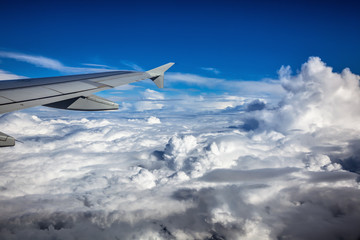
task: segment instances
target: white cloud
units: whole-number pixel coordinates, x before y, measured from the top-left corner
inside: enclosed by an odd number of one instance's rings
[[[25,77],[10,73],[6,71],[0,69],[0,80],[9,80],[18,79],[25,78]]]
[[[99,64],[87,63],[83,63],[82,65],[94,67],[104,68],[108,68],[111,69],[111,67],[107,65]]]
[[[104,67],[98,68],[98,66],[93,66],[97,68],[77,67],[72,67],[64,65],[64,64],[57,60],[46,57],[26,54],[13,52],[0,51],[0,57],[4,58],[8,58],[32,64],[38,67],[46,68],[49,69],[54,70],[65,73],[74,73],[72,74],[78,73],[93,72],[106,71],[106,69],[102,68]]]
[[[275,101],[275,102],[282,98],[285,93],[280,81],[276,80],[266,79],[261,80],[263,81],[253,81],[231,80],[227,80],[219,78],[211,78],[200,76],[195,74],[181,73],[173,73],[171,72],[166,74],[166,79],[170,84],[178,82],[183,83],[190,85],[194,85],[207,88],[225,91],[237,94],[244,97],[267,98]]]
[[[161,93],[150,89],[146,89],[142,94],[144,100],[137,101],[134,105],[136,110],[139,111],[144,111],[162,109],[164,106],[164,104],[156,100],[162,100],[164,99],[164,95]]]
[[[122,61],[121,63],[127,67],[128,67],[136,71],[144,71],[144,69],[138,65],[130,61]]]
[[[0,162],[0,238],[12,239],[72,239],[76,238],[97,239],[257,239],[330,239],[343,238],[356,239],[360,234],[357,224],[360,220],[360,196],[358,179],[360,153],[359,140],[360,130],[358,122],[360,103],[359,77],[347,70],[338,75],[317,58],[311,58],[303,66],[300,72],[292,76],[284,67],[281,71],[280,80],[286,91],[282,102],[275,108],[269,107],[266,101],[225,94],[211,100],[210,96],[196,96],[165,104],[167,97],[162,93],[147,89],[142,94],[146,102],[165,105],[159,111],[152,106],[152,112],[117,112],[87,113],[34,111],[27,110],[0,116],[0,127],[9,134],[24,142],[12,148],[2,148]],[[215,102],[232,103],[231,108],[217,107]],[[177,111],[175,105],[181,105],[186,111]],[[205,104],[210,111],[203,111],[200,104]]]
[[[284,98],[278,111],[273,111],[274,115],[270,119],[267,115],[265,121],[269,121],[270,124],[278,124],[277,129],[282,130],[300,129],[304,131],[315,131],[318,129],[329,127],[346,128],[359,130],[360,110],[359,106],[360,102],[359,86],[360,76],[351,73],[349,69],[344,69],[340,74],[332,72],[332,68],[327,66],[318,57],[311,57],[307,63],[303,64],[300,73],[294,76],[290,76],[290,68],[281,68],[280,73],[280,78],[282,85],[287,91],[286,97]]]
[[[155,102],[145,101],[140,101],[134,104],[136,111],[143,111],[156,110],[161,109],[165,106],[163,104]]]
[[[164,95],[161,93],[150,89],[146,89],[142,94],[144,98],[144,99],[151,100],[162,100],[164,99]]]
[[[218,69],[210,67],[203,67],[200,69],[211,72],[217,75],[218,74],[220,74],[220,71]]]
[[[160,124],[161,122],[159,118],[152,116],[148,118],[147,123],[150,124]]]
[[[198,75],[186,73],[177,73],[171,72],[166,74],[167,79],[166,80],[170,82],[181,82],[189,84],[200,85],[211,87],[215,86],[215,85],[223,83],[226,80],[222,79],[214,78],[203,77]]]

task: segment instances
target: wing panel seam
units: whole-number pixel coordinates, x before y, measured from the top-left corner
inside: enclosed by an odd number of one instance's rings
[[[38,98],[30,99],[22,101],[14,101],[10,103],[0,104],[0,106],[4,106],[14,104],[19,104],[28,102],[33,101],[39,100],[52,98],[55,97],[64,96],[74,94],[90,91],[96,89],[95,87],[94,89],[90,89],[74,92],[63,94],[55,95],[46,97],[42,97]],[[101,91],[106,90],[110,88],[104,89],[98,91]],[[97,88],[100,89],[102,88]]]

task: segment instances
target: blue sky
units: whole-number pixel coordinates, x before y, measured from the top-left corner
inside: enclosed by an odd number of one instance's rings
[[[108,2],[42,2],[0,1],[0,26],[1,30],[0,51],[15,52],[46,57],[57,60],[67,66],[80,67],[85,63],[105,65],[120,69],[131,69],[131,64],[135,64],[146,70],[170,61],[177,62],[172,71],[186,73],[191,73],[209,77],[218,77],[231,80],[258,80],[269,77],[273,78],[277,76],[277,70],[283,65],[290,65],[296,70],[311,56],[318,56],[338,72],[347,66],[355,73],[360,73],[360,48],[358,42],[360,35],[358,7],[356,3],[341,1],[317,1],[317,3],[302,1],[154,1]],[[35,67],[31,65],[12,60],[1,58],[0,69],[16,74],[29,77],[38,77],[65,74],[58,71]],[[209,69],[216,69],[217,73]]]

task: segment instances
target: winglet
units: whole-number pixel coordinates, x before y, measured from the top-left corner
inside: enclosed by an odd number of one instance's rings
[[[163,88],[164,86],[164,72],[168,70],[170,67],[174,65],[175,64],[171,62],[156,68],[150,70],[145,73],[147,73],[151,76],[149,77],[159,88]]]

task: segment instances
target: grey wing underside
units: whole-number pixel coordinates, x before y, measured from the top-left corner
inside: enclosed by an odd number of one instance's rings
[[[57,108],[73,110],[93,111],[108,110],[113,110],[118,109],[118,104],[92,94],[97,92],[113,88],[119,86],[147,79],[151,79],[159,88],[163,88],[164,84],[164,72],[170,68],[175,63],[169,63],[145,72],[127,71],[114,71],[99,73],[66,76],[43,78],[32,79],[10,80],[0,81],[0,114],[41,105]],[[12,137],[0,132],[0,146],[13,146],[16,140]]]
[[[74,110],[86,110],[90,111],[99,110],[111,110],[119,108],[117,104],[105,99],[99,97],[91,94],[101,91],[113,88],[119,86],[147,79],[152,79],[158,87],[162,88],[164,72],[174,64],[169,63],[146,72],[124,71],[115,71],[89,74],[66,76],[45,78],[14,80],[0,81],[0,114],[36,106],[42,105],[59,108]]]

